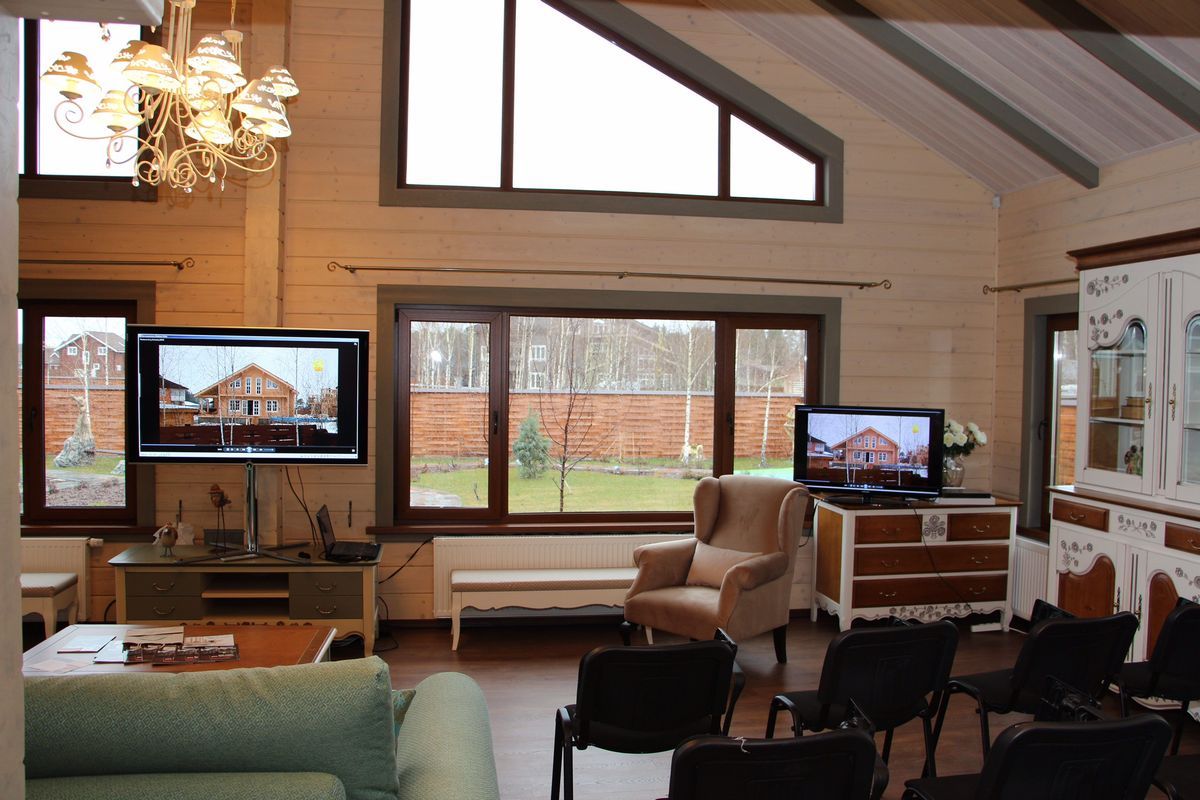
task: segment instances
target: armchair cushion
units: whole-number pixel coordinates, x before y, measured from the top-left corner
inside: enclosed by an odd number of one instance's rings
[[[689,585],[707,586],[713,588],[720,588],[728,572],[734,567],[762,554],[713,546],[701,541],[696,541],[695,551],[685,583]],[[783,562],[786,568],[786,556]]]

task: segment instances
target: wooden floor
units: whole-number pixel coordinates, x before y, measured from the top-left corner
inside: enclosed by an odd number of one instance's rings
[[[620,644],[615,622],[585,624],[465,627],[457,654],[451,652],[448,628],[401,628],[393,632],[397,648],[379,653],[389,663],[395,688],[411,687],[431,672],[450,670],[467,673],[481,685],[489,705],[502,798],[515,800],[549,797],[555,709],[574,701],[579,657],[595,646]],[[781,691],[816,688],[826,646],[836,631],[836,625],[825,616],[817,623],[795,618],[789,627],[787,665],[776,664],[769,634],[740,644],[738,660],[747,676],[747,687],[738,705],[731,730],[734,736],[762,737],[771,696]],[[671,754],[631,756],[590,749],[575,753],[575,783],[577,800],[645,800],[666,796]],[[978,771],[981,764],[978,722],[968,698],[955,697],[937,752],[939,775]],[[1025,637],[1017,631],[974,633],[962,628],[953,674],[965,674],[1011,666]],[[900,798],[905,780],[919,775],[923,751],[919,721],[897,731],[890,765],[892,777],[885,798]],[[1200,752],[1200,726],[1190,722],[1181,752]],[[992,717],[993,735],[1026,716]],[[656,636],[656,641],[680,641],[669,636]],[[385,637],[379,648],[391,644]]]

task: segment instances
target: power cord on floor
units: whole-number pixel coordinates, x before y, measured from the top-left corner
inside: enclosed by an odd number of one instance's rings
[[[398,649],[399,645],[391,631],[391,627],[389,621],[390,615],[390,611],[386,602],[383,597],[376,595],[377,603],[383,605],[384,611],[382,616],[377,615],[379,630],[379,635],[376,640],[373,653],[380,653]],[[381,647],[381,643],[385,640],[390,641],[390,646],[385,647]]]

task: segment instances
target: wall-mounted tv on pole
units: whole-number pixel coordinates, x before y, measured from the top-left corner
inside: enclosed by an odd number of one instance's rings
[[[133,325],[128,328],[132,392],[128,392],[127,459],[132,462],[159,463],[366,464],[367,460],[367,422],[368,334],[364,331],[197,327]]]
[[[799,405],[795,410],[794,479],[810,488],[865,499],[875,495],[905,498],[936,497],[941,491],[944,410],[936,409]]]

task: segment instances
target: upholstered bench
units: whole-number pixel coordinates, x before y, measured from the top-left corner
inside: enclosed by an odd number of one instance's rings
[[[535,609],[568,608],[596,605],[620,607],[637,573],[636,567],[618,568],[551,568],[486,570],[456,569],[451,572],[450,581],[452,604],[452,650],[458,649],[461,610],[468,607],[485,610],[507,607]]]
[[[22,600],[22,614],[37,613],[42,617],[47,639],[55,633],[58,610],[67,609],[68,624],[75,624],[78,606],[78,577],[75,573],[21,572],[20,581]]]

